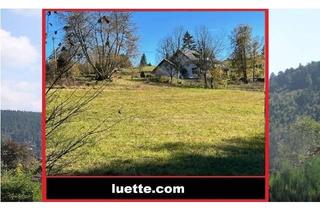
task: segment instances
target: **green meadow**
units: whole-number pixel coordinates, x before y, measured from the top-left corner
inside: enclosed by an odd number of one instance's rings
[[[64,158],[65,164],[60,174],[77,175],[264,175],[264,91],[250,91],[231,89],[212,89],[176,87],[164,84],[149,83],[145,81],[120,77],[108,83],[102,93],[80,114],[56,133],[55,140],[62,138],[67,139],[98,125],[108,130],[95,135],[92,144],[80,148]],[[59,98],[57,101],[65,99],[74,90],[71,88],[58,89]],[[87,89],[77,87],[76,94],[80,95]],[[47,143],[47,151],[54,149],[54,143]]]

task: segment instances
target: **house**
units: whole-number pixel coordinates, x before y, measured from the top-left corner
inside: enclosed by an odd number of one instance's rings
[[[162,60],[156,67],[153,71],[153,74],[157,76],[161,76],[176,77],[183,79],[197,79],[199,76],[199,72],[198,68],[196,64],[198,60],[197,55],[198,54],[196,51],[187,49],[182,49],[184,50],[178,50],[174,55],[167,59],[167,58]],[[177,69],[178,68],[181,70],[177,71]]]

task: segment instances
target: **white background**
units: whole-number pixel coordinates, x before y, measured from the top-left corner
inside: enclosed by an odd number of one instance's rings
[[[0,0],[1,8],[271,8],[320,8],[320,0]]]
[[[124,209],[133,210],[274,210],[278,209],[285,210],[320,210],[320,203],[270,203],[265,202],[259,203],[208,203],[210,202],[202,203],[140,203],[134,202],[136,203],[0,203],[1,210],[21,210],[19,209],[28,210],[35,210],[39,209],[48,210],[112,210]]]

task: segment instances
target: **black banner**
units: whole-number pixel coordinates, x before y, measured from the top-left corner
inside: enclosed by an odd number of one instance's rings
[[[47,199],[62,199],[60,200],[69,199],[258,199],[260,200],[265,199],[265,178],[207,178],[195,177],[197,178],[179,177],[174,178],[148,177],[117,178],[99,177],[89,177],[83,178],[66,177],[62,178],[50,177],[47,180]]]

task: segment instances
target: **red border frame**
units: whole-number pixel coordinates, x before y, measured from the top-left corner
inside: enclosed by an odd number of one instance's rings
[[[42,133],[42,179],[41,177],[42,185],[42,201],[47,202],[47,201],[52,202],[214,202],[269,202],[269,99],[269,26],[269,9],[120,9],[116,8],[104,9],[63,9],[47,8],[42,10],[42,120],[41,118],[42,126],[41,125]],[[60,11],[107,11],[130,12],[264,12],[265,20],[265,32],[264,36],[265,48],[265,175],[263,176],[55,176],[53,177],[74,178],[83,178],[87,177],[94,178],[129,178],[146,177],[153,178],[151,177],[172,178],[260,178],[265,177],[265,199],[47,199],[46,194],[46,140],[45,130],[46,112],[45,90],[46,86],[46,66],[45,37],[46,17],[45,12],[49,10]]]

